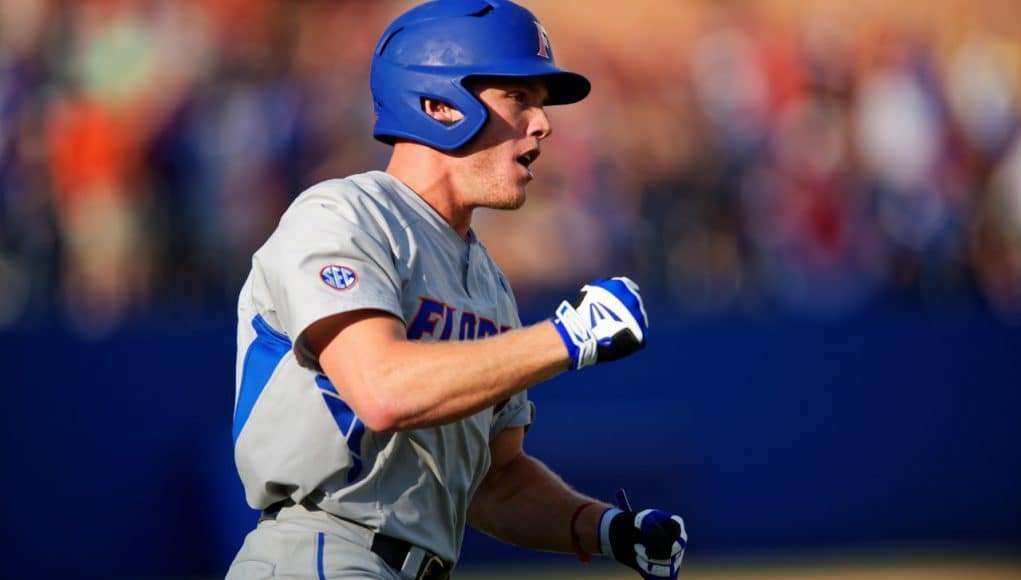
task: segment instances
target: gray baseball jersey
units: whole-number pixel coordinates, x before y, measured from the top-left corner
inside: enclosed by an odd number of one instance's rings
[[[377,433],[366,428],[323,373],[303,339],[303,332],[314,322],[337,313],[365,309],[383,310],[404,320],[409,339],[433,341],[479,339],[521,326],[510,286],[473,233],[463,241],[424,200],[389,174],[376,171],[318,184],[301,194],[284,214],[275,232],[253,257],[252,270],[240,294],[236,393],[234,421],[235,459],[250,506],[261,509],[286,498],[299,502],[312,494],[323,510],[424,547],[450,562],[458,560],[468,503],[490,466],[489,439],[502,430],[531,423],[532,407],[524,393],[475,415],[447,425],[394,433]]]

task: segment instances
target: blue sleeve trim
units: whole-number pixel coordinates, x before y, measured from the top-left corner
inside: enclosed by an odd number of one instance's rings
[[[257,401],[273,373],[285,355],[291,350],[292,346],[286,336],[272,328],[260,315],[256,315],[251,324],[256,332],[256,337],[248,347],[242,367],[242,377],[233,422],[233,439],[235,444]]]

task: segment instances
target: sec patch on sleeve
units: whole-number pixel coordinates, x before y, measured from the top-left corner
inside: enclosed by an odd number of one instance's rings
[[[345,266],[335,265],[328,265],[321,269],[320,273],[320,277],[324,283],[334,289],[343,291],[352,288],[357,282],[357,274],[353,269]]]

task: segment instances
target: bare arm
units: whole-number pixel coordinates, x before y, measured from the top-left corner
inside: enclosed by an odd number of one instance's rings
[[[429,343],[406,340],[405,328],[399,319],[381,311],[365,310],[336,315],[313,324],[304,334],[313,353],[317,354],[321,367],[344,399],[368,427],[376,431],[404,430],[448,423],[476,413],[567,369],[570,359],[553,323],[545,322],[479,340]]]
[[[567,484],[540,461],[524,453],[522,446],[524,431],[521,427],[502,431],[491,443],[493,462],[487,475],[474,497],[469,509],[469,523],[474,527],[503,541],[531,549],[572,553],[570,526],[572,516],[579,507],[588,502],[595,502],[580,513],[575,526],[582,549],[591,554],[598,554],[598,526],[601,515],[610,506],[572,490]]]

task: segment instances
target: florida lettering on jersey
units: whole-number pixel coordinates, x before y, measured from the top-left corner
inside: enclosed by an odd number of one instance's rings
[[[479,316],[470,311],[462,311],[441,301],[420,295],[420,306],[407,331],[407,338],[414,340],[419,340],[428,335],[443,341],[452,339],[457,328],[457,340],[472,340],[509,331],[512,327],[508,325],[502,325],[498,327],[496,322],[488,318]]]

